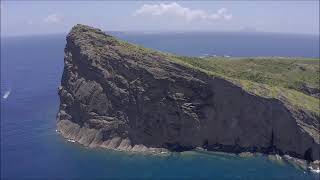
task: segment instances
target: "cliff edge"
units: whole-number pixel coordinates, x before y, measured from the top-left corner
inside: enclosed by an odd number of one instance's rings
[[[75,25],[67,37],[67,43],[65,48],[64,67],[61,83],[59,88],[60,106],[57,117],[58,121],[58,131],[65,137],[90,147],[101,147],[126,151],[149,152],[159,153],[169,151],[181,151],[201,147],[208,150],[215,150],[238,153],[243,151],[285,154],[310,161],[320,160],[319,119],[318,105],[310,107],[292,100],[285,95],[276,97],[250,91],[241,81],[212,74],[203,69],[194,67],[176,56],[151,50],[122,41],[106,34],[98,29],[83,25]],[[318,98],[310,97],[313,104],[319,102]],[[309,96],[303,94],[304,100],[308,101]],[[302,93],[291,90],[298,94]]]

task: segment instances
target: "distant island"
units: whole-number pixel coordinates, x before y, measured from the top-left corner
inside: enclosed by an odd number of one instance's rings
[[[293,157],[305,161],[316,169],[320,167],[320,150],[319,123],[320,111],[319,107],[320,87],[319,59],[285,58],[268,57],[252,58],[216,57],[209,56],[199,57],[189,57],[160,52],[122,41],[111,36],[98,29],[83,25],[75,25],[67,37],[67,43],[65,48],[64,69],[59,89],[60,101],[60,108],[57,116],[58,122],[58,131],[66,138],[89,147],[99,147],[123,151],[150,153],[167,153],[171,151],[183,151],[199,148],[210,151],[220,151],[236,153],[249,152],[253,153],[258,152],[266,154],[278,154],[289,159]]]

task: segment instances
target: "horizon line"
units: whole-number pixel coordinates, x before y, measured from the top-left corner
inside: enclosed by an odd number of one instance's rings
[[[172,34],[179,33],[247,33],[268,34],[272,34],[295,35],[316,36],[320,36],[320,33],[311,33],[291,32],[283,32],[263,31],[258,31],[254,30],[250,31],[238,30],[227,30],[223,31],[219,30],[181,30],[141,30],[106,30],[99,28],[100,29],[105,33],[130,33],[149,34],[153,34],[172,33]],[[43,33],[31,34],[33,33],[27,34],[11,34],[3,35],[3,33],[0,33],[0,37],[2,38],[19,37],[42,36],[53,35],[65,35],[69,33],[70,31],[66,32],[61,32],[47,33]]]

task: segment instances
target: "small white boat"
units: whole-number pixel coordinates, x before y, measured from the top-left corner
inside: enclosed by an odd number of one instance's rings
[[[11,92],[10,90],[9,90],[5,92],[3,96],[3,99],[7,99],[9,96]]]

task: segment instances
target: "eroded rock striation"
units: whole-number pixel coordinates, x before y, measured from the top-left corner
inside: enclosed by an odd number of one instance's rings
[[[61,104],[58,115],[58,130],[65,137],[90,147],[101,147],[126,151],[152,152],[181,151],[198,147],[202,147],[208,150],[216,150],[239,153],[245,151],[286,154],[311,161],[320,160],[319,120],[317,115],[306,110],[296,108],[280,99],[262,97],[248,92],[239,86],[223,78],[210,76],[206,73],[170,60],[170,55],[139,47],[116,39],[97,29],[83,25],[76,25],[67,36],[64,61],[65,65],[59,90]]]

